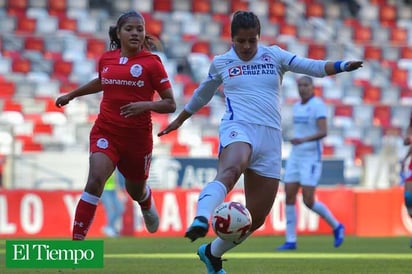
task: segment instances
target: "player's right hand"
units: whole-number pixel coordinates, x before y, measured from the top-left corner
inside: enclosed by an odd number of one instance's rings
[[[71,99],[69,95],[70,94],[66,94],[66,95],[61,96],[56,99],[55,104],[56,106],[60,108],[61,107],[69,103]]]

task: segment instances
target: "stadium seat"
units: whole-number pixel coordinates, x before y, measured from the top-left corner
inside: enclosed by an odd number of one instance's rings
[[[310,18],[311,17],[323,17],[325,16],[325,12],[323,4],[318,2],[310,2],[306,4],[306,10],[305,8],[306,17]]]
[[[0,99],[6,99],[11,98],[14,96],[15,92],[15,83],[10,81],[8,81],[0,80]]]
[[[33,51],[44,52],[45,48],[45,44],[43,38],[36,36],[29,36],[25,38],[24,43],[24,49],[29,51]]]
[[[7,98],[5,101],[4,99],[2,111],[11,111],[22,112],[22,104],[19,102],[11,98]]]
[[[353,28],[353,40],[355,43],[362,44],[366,44],[370,43],[373,39],[373,37],[371,27],[359,24],[359,25]]]
[[[192,45],[191,52],[201,53],[205,54],[209,56],[211,55],[211,47],[209,41],[205,41],[199,40],[200,41],[195,41]]]
[[[394,45],[404,46],[408,44],[408,31],[406,28],[398,27],[392,27],[390,31],[390,34],[389,41]]]
[[[173,8],[173,1],[171,0],[164,0],[160,1],[153,1],[153,11],[156,12],[172,12]]]
[[[397,86],[400,87],[404,88],[408,87],[409,71],[406,69],[404,69],[396,67],[397,68],[392,69],[390,77],[392,83]]]
[[[53,65],[53,69],[52,78],[56,78],[62,81],[67,82],[68,82],[69,76],[71,75],[73,68],[73,62],[69,61],[61,60],[56,60]]]
[[[161,37],[163,30],[163,22],[160,20],[153,18],[148,18],[148,20],[146,20],[146,33],[152,35],[153,35],[158,38]]]
[[[33,133],[34,135],[39,134],[43,134],[52,135],[53,133],[53,125],[44,123],[37,121],[39,122],[34,123],[33,128]]]
[[[25,16],[21,16],[17,21],[17,25],[15,31],[16,33],[23,34],[33,34],[36,30],[36,24],[37,20],[34,18],[29,18]]]
[[[270,0],[268,2],[269,6],[269,10],[268,17],[269,21],[273,23],[285,22],[285,17],[287,13],[287,7],[285,3],[280,1]]]
[[[402,48],[401,46],[400,53],[400,58],[405,59],[412,59],[412,47],[408,46],[403,46]]]
[[[59,1],[53,0],[48,0],[48,11],[51,16],[56,16],[58,17],[66,14],[67,6],[66,0],[57,0]]]
[[[349,127],[353,125],[353,105],[339,104],[335,106],[334,111],[334,115],[332,118],[332,122],[334,126],[339,127]]]
[[[379,104],[381,100],[381,88],[377,86],[372,85],[368,84],[370,85],[365,85],[363,91],[363,103],[368,104]]]
[[[239,10],[249,10],[249,1],[239,0],[231,0],[230,3],[230,12],[233,13]]]
[[[59,20],[58,24],[58,28],[61,30],[66,30],[76,32],[77,30],[77,20],[72,18],[68,18],[68,17],[64,15],[60,15],[59,17],[58,15]]]
[[[19,18],[20,18],[26,14],[26,11],[28,7],[28,0],[10,0],[5,2],[7,2],[7,14],[11,16],[15,16]]]
[[[378,61],[382,60],[382,51],[381,47],[373,45],[365,45],[364,50],[364,59],[367,60],[374,60]]]
[[[323,60],[327,59],[327,50],[324,44],[316,44],[310,43],[308,46],[307,53],[308,51],[307,57],[312,59],[316,59]]]
[[[282,23],[279,27],[279,35],[282,35],[296,37],[297,35],[297,29],[296,25],[288,23]]]
[[[373,154],[374,152],[374,147],[371,145],[370,145],[362,143],[355,145],[355,164],[359,166],[360,166],[363,164],[364,158],[366,155]]]
[[[22,58],[17,58],[19,59],[13,59],[12,62],[12,70],[13,72],[26,74],[31,71],[31,64],[30,60]]]
[[[98,60],[104,52],[108,50],[108,47],[106,41],[101,39],[92,38],[87,40],[86,53],[86,57],[90,59],[94,59]]]
[[[389,4],[379,5],[379,20],[381,25],[386,26],[393,27],[396,25],[397,15],[396,6],[394,5]]]
[[[210,13],[212,9],[210,5],[210,0],[192,0],[192,12],[197,13]]]
[[[387,105],[377,105],[374,107],[373,114],[373,125],[378,126],[384,127],[388,127],[391,126],[391,118],[392,114],[391,111],[391,107]]]

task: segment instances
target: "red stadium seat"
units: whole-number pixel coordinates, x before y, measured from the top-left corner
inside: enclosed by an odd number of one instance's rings
[[[308,46],[307,53],[307,57],[313,59],[323,60],[327,59],[327,50],[324,44],[309,44]]]
[[[28,0],[8,0],[10,1],[6,1],[7,5],[7,14],[10,16],[16,16],[17,18],[21,18],[26,15],[26,10],[28,6]]]
[[[362,144],[359,144],[355,145],[355,164],[359,166],[363,164],[364,160],[364,157],[367,155],[373,154],[374,152],[374,147],[371,145],[360,143]]]
[[[87,40],[86,57],[90,59],[96,59],[100,58],[103,53],[108,50],[107,46],[106,41],[101,39],[92,38]]]
[[[37,22],[35,18],[30,18],[23,16],[24,17],[19,17],[19,19],[17,21],[17,25],[15,31],[15,32],[20,33],[29,33],[31,34],[35,32],[36,30],[36,26]]]
[[[291,24],[287,23],[284,23],[280,25],[279,30],[279,34],[282,35],[288,35],[296,37],[297,35],[297,29],[296,25]]]
[[[49,124],[47,124],[37,121],[39,122],[34,123],[33,128],[33,134],[43,134],[52,135],[53,133],[53,125]]]
[[[77,20],[72,18],[69,18],[64,15],[63,16],[59,16],[58,28],[61,30],[67,30],[75,32],[77,31]]]
[[[392,27],[390,33],[389,41],[393,44],[396,45],[401,45],[403,46],[408,44],[408,33],[407,29],[399,27]]]
[[[335,147],[332,145],[324,145],[323,147],[323,151],[322,155],[325,156],[333,156],[335,151]]]
[[[384,26],[388,26],[392,27],[396,25],[397,15],[396,6],[388,4],[384,4],[379,6],[379,17],[380,23]]]
[[[407,69],[397,68],[393,68],[391,74],[391,82],[396,85],[400,87],[408,87],[408,83],[409,73]]]
[[[53,65],[52,78],[56,78],[64,82],[68,82],[68,79],[72,72],[73,67],[73,63],[70,61],[60,60],[56,60]]]
[[[152,35],[157,36],[155,37],[160,37],[163,31],[163,22],[160,20],[152,18],[148,18],[147,20],[146,18],[146,33]]]
[[[363,102],[367,104],[379,104],[381,100],[381,88],[376,86],[370,85],[366,85],[364,86],[363,95]]]
[[[211,55],[211,49],[209,41],[197,41],[192,44],[191,52],[202,53],[203,53],[209,56]]]
[[[192,12],[195,13],[210,13],[211,11],[211,5],[210,1],[212,0],[192,0]]]
[[[159,1],[153,1],[153,11],[156,12],[172,12],[173,8],[173,5],[172,0],[163,0]],[[147,28],[147,23],[146,26]]]
[[[30,36],[24,40],[24,49],[26,50],[35,51],[44,52],[45,46],[44,40],[40,37],[36,37]]]
[[[280,1],[273,0],[269,0],[271,1],[268,1],[268,9],[269,7],[268,17],[269,19],[272,23],[285,22],[285,19],[287,8],[286,4]]]
[[[369,60],[374,60],[378,61],[382,60],[382,50],[379,46],[367,45],[364,48],[364,59]]]
[[[11,98],[9,98],[5,100],[3,104],[3,111],[13,111],[22,112],[23,109],[21,103],[16,101]]]
[[[412,59],[412,47],[408,46],[405,46],[400,49],[400,58],[405,59]]]
[[[352,117],[353,117],[353,106],[351,105],[339,104],[341,105],[336,105],[335,108],[334,116]]]
[[[232,13],[237,11],[240,10],[249,10],[249,5],[248,1],[242,0],[231,0],[230,10]]]
[[[0,99],[4,99],[11,98],[14,96],[15,92],[15,86],[14,82],[4,81],[0,81]]]
[[[61,16],[65,14],[66,14],[67,6],[66,0],[57,0],[59,1],[53,0],[49,0],[48,3],[48,7],[49,15],[54,16]]]
[[[376,126],[386,127],[390,127],[391,125],[391,107],[387,105],[378,105],[374,107],[373,114],[373,124]]]
[[[353,28],[353,39],[355,43],[363,44],[367,44],[371,42],[373,38],[372,31],[370,27],[368,26],[359,25],[359,26]]]
[[[199,84],[195,82],[191,82],[189,83],[188,83],[184,86],[183,91],[184,96],[188,98],[191,97],[194,91],[198,86]]]
[[[13,59],[12,64],[12,72],[23,73],[25,74],[31,71],[31,64],[30,60],[21,58],[16,58],[18,59]]]
[[[307,4],[306,5],[306,15],[308,18],[311,17],[324,17],[325,13],[324,7],[323,7],[322,3],[316,2],[311,2]]]

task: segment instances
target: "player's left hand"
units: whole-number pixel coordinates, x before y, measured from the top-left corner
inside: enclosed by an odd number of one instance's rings
[[[120,108],[120,115],[125,117],[126,118],[131,117],[129,116],[137,115],[147,110],[147,102],[143,101],[139,102],[135,102],[129,103],[125,105]]]
[[[363,61],[349,61],[347,65],[345,67],[345,71],[352,71],[357,69],[361,67],[363,67]]]

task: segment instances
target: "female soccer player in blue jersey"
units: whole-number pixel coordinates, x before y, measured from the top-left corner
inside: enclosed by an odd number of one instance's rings
[[[346,71],[352,71],[362,67],[363,61],[339,61],[333,62],[303,58],[275,46],[267,46],[259,45],[261,27],[259,19],[252,11],[238,11],[233,14],[231,25],[232,48],[224,54],[216,56],[211,63],[208,76],[199,86],[182,112],[164,129],[157,134],[161,136],[179,128],[187,119],[210,101],[218,87],[223,84],[226,101],[226,111],[222,118],[219,132],[221,149],[219,154],[217,174],[214,180],[206,185],[199,195],[195,219],[184,235],[192,241],[207,234],[209,227],[209,219],[216,206],[223,202],[228,192],[232,190],[239,178],[243,173],[246,205],[252,216],[253,222],[250,233],[259,228],[264,222],[273,205],[279,184],[281,165],[281,141],[280,90],[283,75],[288,71],[322,77]],[[217,237],[212,243],[201,245],[198,251],[199,258],[205,263],[209,273],[224,273],[221,256],[241,242],[225,241]]]
[[[123,14],[118,18],[116,26],[112,26],[109,31],[112,49],[104,53],[99,61],[99,77],[65,95],[58,97],[55,104],[59,107],[66,105],[73,99],[80,96],[96,93],[103,90],[103,96],[100,107],[100,111],[90,134],[90,164],[89,173],[86,185],[76,209],[73,226],[72,240],[79,240],[84,239],[91,224],[106,181],[116,168],[124,175],[126,189],[132,199],[138,202],[141,207],[147,230],[152,233],[157,231],[159,224],[158,214],[152,199],[151,191],[146,182],[149,172],[153,146],[152,132],[151,111],[162,113],[171,113],[175,111],[176,106],[170,81],[159,56],[147,50],[153,44],[151,39],[146,35],[144,17],[140,14],[133,11]],[[160,100],[153,101],[156,92],[160,95]]]

